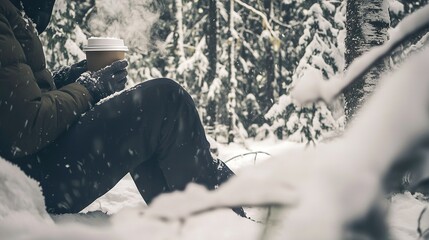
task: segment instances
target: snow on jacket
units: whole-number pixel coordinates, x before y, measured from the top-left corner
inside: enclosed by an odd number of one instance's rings
[[[24,16],[23,11],[19,10],[8,0],[0,0],[0,155],[10,160],[16,158],[36,153],[54,140],[72,124],[85,112],[89,109],[92,99],[87,89],[77,83],[67,85],[59,89],[55,88],[51,73],[47,70],[42,45],[30,20]]]

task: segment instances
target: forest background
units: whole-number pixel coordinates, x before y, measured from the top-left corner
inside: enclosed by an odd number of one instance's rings
[[[313,143],[339,135],[346,126],[345,103],[343,95],[330,105],[321,102],[305,106],[298,106],[291,97],[289,92],[297,82],[303,79],[318,81],[327,81],[337,75],[341,75],[346,67],[346,1],[336,0],[209,0],[202,1],[180,0],[125,0],[120,2],[111,0],[79,0],[75,1],[57,0],[53,18],[46,32],[42,35],[49,68],[53,70],[61,66],[72,64],[85,58],[82,49],[89,37],[118,37],[124,39],[130,50],[127,55],[130,65],[128,69],[130,82],[135,83],[158,77],[172,78],[182,84],[193,97],[208,134],[221,143],[242,142],[247,138],[259,140],[272,137],[306,143]],[[384,0],[389,10],[386,28],[391,29],[405,16],[426,4],[427,0],[410,1]],[[396,62],[393,56],[386,67],[394,68]]]

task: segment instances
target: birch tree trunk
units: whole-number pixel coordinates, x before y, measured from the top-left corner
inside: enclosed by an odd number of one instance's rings
[[[346,68],[358,57],[366,52],[373,47],[383,44],[388,38],[388,30],[390,23],[390,19],[386,0],[349,0],[347,3],[347,17],[346,24],[347,36],[345,41],[346,49],[345,57],[346,61]],[[352,118],[368,96],[373,92],[377,84],[380,75],[386,67],[385,63],[376,66],[366,75],[361,79],[350,86],[344,91],[345,99],[345,108],[346,116],[349,121]]]

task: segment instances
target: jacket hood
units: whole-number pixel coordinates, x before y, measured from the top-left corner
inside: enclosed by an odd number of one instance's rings
[[[45,30],[49,23],[52,14],[54,3],[55,5],[55,0],[10,0],[18,9],[23,9],[28,17],[36,24],[36,28],[39,34]]]

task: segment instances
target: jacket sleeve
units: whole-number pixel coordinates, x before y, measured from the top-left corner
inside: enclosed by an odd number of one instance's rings
[[[88,110],[93,100],[86,88],[77,83],[70,84],[60,89],[46,92],[42,92],[37,83],[32,70],[26,63],[25,55],[21,45],[16,39],[8,20],[1,8],[0,10],[0,155],[9,158],[15,158],[33,154],[54,140],[79,118],[82,114]]]

